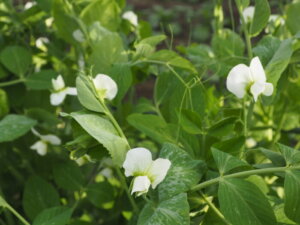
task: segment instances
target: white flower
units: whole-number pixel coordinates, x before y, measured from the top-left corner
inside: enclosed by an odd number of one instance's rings
[[[46,19],[45,22],[45,23],[47,27],[51,27],[54,21],[54,18],[52,17],[50,17]]]
[[[136,14],[132,11],[129,11],[125,12],[122,16],[122,18],[128,20],[132,25],[137,26],[138,26],[138,18]]]
[[[247,7],[243,10],[242,15],[246,23],[247,22],[251,22],[253,19],[255,11],[255,7],[254,6],[250,6],[248,7]]]
[[[24,5],[24,9],[27,10],[34,6],[35,4],[36,6],[36,2],[29,1],[25,3],[27,4]]]
[[[63,79],[61,75],[59,75],[56,79],[52,79],[52,84],[54,92],[50,95],[50,99],[51,105],[55,105],[54,106],[61,104],[64,100],[67,94],[70,95],[77,95],[77,91],[76,88],[69,87],[65,87],[65,84]]]
[[[35,44],[37,48],[41,49],[42,51],[46,51],[47,49],[45,45],[46,44],[50,43],[49,42],[49,39],[45,37],[41,37],[37,39],[36,40]]]
[[[250,90],[250,91],[253,96],[255,101],[257,101],[258,96],[261,94],[268,96],[272,95],[273,91],[273,85],[266,82],[266,76],[262,65],[258,57],[256,57],[251,60],[250,67],[243,64],[239,64],[231,69],[227,78],[226,85],[228,90],[239,98],[243,98],[246,93]]]
[[[40,138],[40,140],[34,143],[29,149],[36,150],[38,154],[42,156],[46,155],[48,146],[48,144],[55,145],[60,145],[61,143],[61,141],[57,136],[49,134],[50,135],[43,135],[39,134],[36,130],[32,129],[32,131],[36,136]]]
[[[133,186],[131,194],[137,192],[137,197],[147,192],[151,184],[153,189],[160,183],[163,181],[172,163],[167,159],[159,158],[154,161],[152,160],[152,156],[150,151],[144,148],[135,148],[128,151],[123,166],[125,170],[125,176],[134,176]]]
[[[109,100],[112,100],[116,95],[118,91],[118,89],[117,85],[113,79],[112,79],[108,76],[104,74],[97,74],[95,78],[93,80],[94,85],[96,90],[100,96]]]
[[[81,43],[85,41],[84,35],[83,34],[81,30],[77,29],[74,31],[73,31],[72,35],[73,37],[76,41]]]

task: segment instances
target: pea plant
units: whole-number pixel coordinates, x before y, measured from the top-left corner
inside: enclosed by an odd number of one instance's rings
[[[38,0],[19,5],[9,0],[2,0],[0,4],[0,217],[0,225],[66,225],[122,224],[135,225],[278,225],[300,224],[300,125],[300,2],[256,0],[216,0],[209,14],[213,14],[211,40],[207,43],[191,43],[174,46],[172,36],[153,33],[149,24],[126,6],[125,0]],[[146,96],[145,89],[153,85],[152,97]]]

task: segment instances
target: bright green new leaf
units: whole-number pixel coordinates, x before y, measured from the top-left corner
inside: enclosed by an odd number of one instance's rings
[[[76,163],[71,161],[66,161],[68,162],[54,164],[53,169],[53,173],[54,179],[56,183],[60,188],[71,191],[77,191],[81,189],[83,187],[84,183],[84,178],[79,167]]]
[[[78,98],[81,104],[86,108],[93,111],[98,112],[104,112],[104,111],[103,107],[99,101],[96,97],[96,94],[94,90],[93,84],[89,77],[85,76],[78,76],[76,79],[76,85]]]
[[[275,216],[270,204],[267,198],[260,190],[260,189],[250,182],[240,179],[232,178],[230,179],[224,179],[220,181],[219,187],[218,194],[221,210],[227,220],[233,225],[272,225],[277,224]]]
[[[65,207],[66,206],[60,206],[56,207],[48,208],[44,210],[39,214],[37,216],[34,220],[33,225],[65,225],[69,223],[71,216],[73,212],[73,209]]]
[[[299,24],[300,18],[300,2],[296,2],[289,5],[288,5],[286,13],[287,19],[286,17],[286,22],[288,29],[292,32],[290,33],[295,34],[300,31],[300,22]]]
[[[26,84],[27,88],[34,90],[38,90],[51,89],[52,87],[51,79],[56,78],[57,74],[55,71],[51,70],[42,70],[42,71],[29,75],[26,80]]]
[[[268,22],[271,11],[270,12],[270,7],[268,1],[269,0],[255,0],[255,11],[253,19],[251,26],[250,34],[253,36],[256,36],[264,29]]]
[[[88,186],[86,191],[88,200],[94,205],[99,208],[103,208],[107,209],[108,208],[112,208],[114,201],[114,191],[113,187],[109,182],[105,181],[104,182],[91,184]]]
[[[115,164],[120,166],[124,163],[126,153],[128,149],[128,145],[126,139],[122,138],[118,133],[113,125],[109,120],[105,118],[100,116],[99,114],[95,114],[90,112],[81,111],[79,112],[75,112],[70,114],[80,125],[84,130],[88,133],[100,143],[108,150]]]
[[[153,203],[148,203],[144,207],[139,216],[137,224],[138,225],[190,225],[189,209],[189,205],[187,201],[187,196],[184,192],[169,199],[160,202],[156,205],[153,201]]]
[[[163,182],[159,186],[159,199],[162,200],[168,199],[181,193],[189,190],[190,188],[198,183],[205,171],[205,166],[203,161],[197,160],[192,159],[189,154],[182,149],[173,144],[166,143],[161,150],[159,157],[169,159],[171,162],[171,167],[168,172],[166,177]]]
[[[115,1],[116,0],[94,0],[89,3],[82,11],[80,15],[80,17],[84,22],[87,25],[91,25],[95,22],[100,22],[101,25],[108,29],[113,31],[117,30],[121,20],[120,21],[120,16],[119,16],[121,11],[118,5]]]
[[[221,175],[225,174],[225,173],[229,172],[233,169],[241,167],[249,167],[249,165],[245,162],[227,153],[220,151],[215,148],[212,147],[212,154]]]
[[[20,77],[24,76],[28,70],[32,62],[32,56],[30,52],[25,48],[20,46],[9,46],[0,52],[0,60],[3,65],[11,72]]]
[[[0,121],[0,128],[1,132],[0,133],[0,142],[3,142],[12,141],[22,136],[28,132],[36,123],[36,121],[25,116],[21,115],[10,114],[6,116]]]
[[[59,196],[57,192],[53,186],[49,183],[43,179],[37,176],[31,176],[27,181],[25,185],[25,187],[23,195],[23,208],[27,216],[32,219],[36,217],[41,211],[50,207],[58,206],[60,205]]]
[[[294,221],[298,224],[300,223],[300,177],[300,171],[298,171],[292,170],[294,171],[287,171],[286,173],[284,185],[285,197],[285,204],[284,209],[286,216],[290,219]]]

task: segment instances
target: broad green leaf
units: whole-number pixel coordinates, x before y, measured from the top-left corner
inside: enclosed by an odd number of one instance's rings
[[[25,116],[21,115],[10,114],[6,116],[0,121],[0,131],[1,129],[0,138],[0,142],[3,142],[12,141],[22,136],[28,132],[36,123],[36,121]]]
[[[219,142],[218,142],[214,144],[213,143],[213,147],[222,151],[230,154],[234,156],[239,156],[241,152],[245,142],[245,140],[244,136],[238,136],[240,137],[236,137]]]
[[[266,182],[263,177],[256,175],[252,175],[245,179],[245,180],[250,182],[257,186],[261,191],[263,193],[266,195],[269,191],[269,188]]]
[[[276,144],[276,145],[282,154],[286,161],[287,166],[288,165],[291,165],[296,164],[300,162],[300,151],[284,145],[279,143]]]
[[[81,104],[86,108],[92,111],[99,112],[104,112],[104,111],[103,107],[99,101],[96,97],[94,91],[93,84],[89,77],[85,76],[78,76],[76,79],[76,85],[78,98]]]
[[[127,119],[128,123],[151,138],[160,143],[169,142],[174,142],[174,138],[168,126],[168,125],[163,119],[156,115],[146,114],[132,114],[127,117]]]
[[[59,196],[57,192],[52,185],[43,179],[37,176],[31,176],[27,181],[25,185],[24,193],[23,194],[23,208],[27,216],[32,219],[36,217],[41,211],[50,207],[59,206]]]
[[[94,205],[99,208],[106,208],[104,209],[112,208],[114,201],[114,190],[112,185],[106,181],[103,181],[103,182],[91,184],[87,187],[86,191],[88,200]]]
[[[57,74],[55,71],[51,70],[42,70],[42,71],[29,75],[26,79],[26,83],[27,88],[34,90],[38,90],[51,89],[52,87],[51,79],[56,78]]]
[[[0,52],[0,60],[1,62],[8,70],[16,75],[21,77],[25,75],[29,68],[32,62],[32,56],[30,52],[25,48],[20,46],[9,46]]]
[[[6,92],[2,89],[0,89],[0,118],[1,118],[8,114],[9,110],[9,105],[7,96]]]
[[[257,36],[264,28],[267,24],[269,19],[270,13],[270,7],[268,1],[269,0],[255,0],[255,11],[253,19],[251,26],[251,29],[250,34],[253,36]]]
[[[194,111],[186,109],[182,109],[178,116],[179,117],[178,121],[179,119],[180,124],[185,131],[191,134],[201,134],[203,133],[202,128],[202,121],[200,116]]]
[[[84,183],[84,178],[79,167],[75,162],[71,161],[66,162],[54,164],[53,169],[53,173],[54,179],[56,183],[60,188],[71,191],[77,191],[81,189],[83,187]]]
[[[118,27],[120,22],[120,17],[119,15],[121,11],[118,5],[115,1],[116,0],[95,0],[90,2],[82,11],[80,15],[81,19],[87,24],[85,25],[90,25],[94,23],[95,22],[100,22],[101,25],[108,29],[113,31],[117,30]]]
[[[205,167],[203,161],[197,160],[192,159],[185,151],[173,144],[166,143],[161,150],[160,154],[160,158],[165,158],[171,160],[171,166],[166,177],[162,183],[158,185],[159,191],[159,199],[162,200],[168,199],[181,193],[189,190],[190,188],[198,183],[205,171]]]
[[[44,125],[49,126],[49,125],[54,127],[59,123],[62,121],[54,114],[53,113],[46,110],[42,108],[31,108],[27,110],[26,111],[26,116],[27,116],[38,121],[40,125]]]
[[[109,31],[97,23],[98,24],[94,24],[90,30],[91,46],[92,52],[89,58],[89,63],[92,67],[93,74],[101,73],[108,74],[112,68],[113,64],[121,63],[125,63],[128,61],[127,54],[124,49],[122,40],[118,33]]]
[[[81,111],[82,112],[75,112],[70,114],[80,125],[84,130],[88,133],[100,143],[108,150],[114,162],[115,163],[120,166],[122,165],[125,159],[125,156],[128,149],[128,145],[126,139],[120,137],[118,133],[113,125],[109,120],[94,113]]]
[[[64,206],[57,206],[59,207],[54,207],[43,210],[40,214],[37,215],[33,222],[33,225],[65,225],[69,223],[73,210]]]
[[[229,172],[233,169],[241,167],[249,167],[249,165],[245,162],[227,153],[220,151],[215,148],[212,147],[212,154],[221,175],[225,174],[225,173]]]
[[[148,203],[144,207],[139,216],[138,220],[137,225],[189,225],[190,223],[189,210],[189,206],[187,201],[187,197],[185,193],[181,193],[169,199],[160,202],[156,205],[155,203]]]
[[[285,160],[283,156],[277,152],[266,149],[262,147],[258,149],[267,157],[267,158],[271,160],[275,167],[276,166],[285,166]]]
[[[282,204],[284,203],[280,204],[274,207],[274,211],[278,222],[280,225],[298,225],[289,219],[287,217],[284,211],[284,204]]]
[[[66,4],[64,0],[53,0],[52,3],[52,13],[54,20],[54,24],[57,30],[57,35],[61,38],[62,38],[66,41],[73,44],[77,42],[76,41],[73,36],[73,32],[78,29],[79,29],[79,27],[74,17],[72,17],[71,10],[67,7],[72,7],[72,5],[70,4]]]
[[[284,71],[288,65],[293,52],[292,45],[292,39],[287,39],[283,41],[282,41],[279,47],[265,69],[267,77],[268,82],[270,82],[276,87],[281,75]]]
[[[228,221],[234,225],[241,225],[241,221],[243,225],[272,225],[277,224],[275,216],[270,204],[268,200],[264,194],[260,190],[260,189],[250,182],[241,179],[233,178],[230,179],[224,179],[220,181],[219,187],[218,194],[221,210],[224,215]]]
[[[284,210],[287,217],[292,220],[298,223],[299,225],[300,221],[300,175],[300,171],[291,170],[286,172],[285,180],[284,184],[285,198],[285,203]]]
[[[300,31],[300,22],[299,24],[300,18],[300,13],[299,15],[300,7],[300,2],[296,2],[291,4],[290,3],[287,7],[286,16],[287,16],[286,21],[287,26],[289,30],[290,30],[292,34],[295,34]]]
[[[229,117],[224,119],[223,119],[219,121],[210,127],[208,130],[209,135],[215,136],[216,137],[220,137],[225,136],[233,132],[234,127],[236,119],[238,118],[234,117]]]
[[[190,61],[182,57],[175,52],[170,50],[160,50],[149,56],[147,59],[157,61],[161,63],[163,63],[176,67],[189,70],[190,71],[193,73],[197,73],[197,71]]]

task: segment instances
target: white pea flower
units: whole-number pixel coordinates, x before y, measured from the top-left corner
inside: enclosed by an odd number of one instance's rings
[[[24,9],[27,10],[31,8],[36,5],[36,2],[29,1],[25,3],[27,4],[24,5]]]
[[[60,145],[61,143],[61,141],[57,136],[49,134],[47,135],[43,135],[39,134],[36,130],[32,129],[32,131],[36,136],[40,138],[40,140],[34,143],[29,149],[36,150],[38,154],[42,156],[46,155],[47,152],[48,144],[55,145]]]
[[[239,64],[232,68],[228,75],[226,83],[227,89],[239,98],[243,98],[245,94],[249,91],[253,96],[255,101],[257,101],[258,96],[261,94],[268,96],[272,95],[273,91],[273,85],[266,82],[266,75],[262,65],[258,57],[252,59],[249,67],[243,64]]]
[[[109,100],[112,100],[116,95],[118,91],[118,89],[117,85],[113,79],[112,79],[108,76],[104,74],[97,74],[95,78],[93,79],[93,83],[95,87],[96,90],[100,96]]]
[[[81,43],[85,41],[84,35],[83,34],[81,30],[77,29],[72,33],[72,34],[73,37],[76,41]]]
[[[251,6],[247,7],[243,10],[242,15],[246,23],[251,22],[253,20],[255,11],[255,7],[254,6]]]
[[[69,87],[65,87],[65,84],[63,79],[61,75],[59,75],[56,79],[52,79],[52,84],[54,92],[50,95],[50,99],[51,105],[57,106],[63,102],[67,94],[70,95],[77,95],[77,91],[76,88]]]
[[[125,12],[122,16],[122,18],[128,20],[132,25],[137,26],[138,26],[138,18],[136,14],[132,11],[129,11]]]
[[[54,21],[54,18],[52,17],[50,17],[45,20],[45,24],[47,27],[51,27]]]
[[[48,48],[44,45],[49,43],[49,39],[45,37],[38,37],[40,38],[36,39],[35,43],[36,47],[43,51],[46,51],[47,49]]]
[[[147,149],[143,148],[135,148],[128,151],[123,166],[125,170],[125,175],[126,177],[130,176],[134,176],[134,179],[131,194],[135,193],[139,196],[147,192],[151,184],[153,189],[160,183],[163,181],[172,163],[167,159],[159,158],[153,161],[151,152]]]

